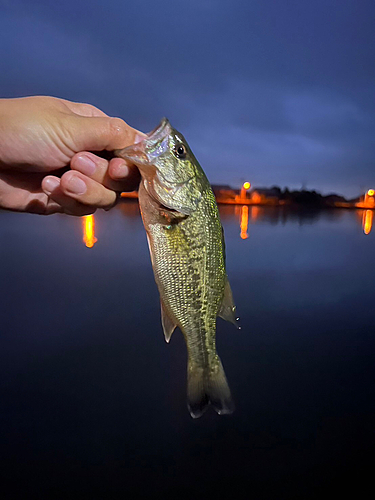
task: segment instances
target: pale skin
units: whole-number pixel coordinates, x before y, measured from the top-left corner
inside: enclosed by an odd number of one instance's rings
[[[123,148],[141,140],[144,134],[131,127],[119,118],[110,117],[96,107],[89,104],[71,102],[63,99],[40,96],[12,99],[0,99],[0,208],[18,211],[44,214],[63,213],[80,216],[93,213],[98,208],[110,209],[115,203],[120,192],[133,190],[137,187],[139,180],[139,173],[136,167],[119,158],[110,158],[113,150]],[[102,158],[103,152],[109,152],[104,155],[107,159]]]

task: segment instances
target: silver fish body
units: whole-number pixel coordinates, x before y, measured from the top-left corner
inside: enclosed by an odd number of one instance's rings
[[[144,225],[147,233],[154,275],[160,293],[162,322],[165,338],[168,343],[177,325],[184,335],[188,352],[188,408],[193,417],[199,417],[210,403],[219,414],[231,413],[234,407],[222,364],[216,350],[216,319],[218,315],[237,325],[233,300],[225,268],[225,253],[223,232],[215,199],[209,182],[182,135],[172,128],[167,119],[163,119],[160,125],[141,142],[117,152],[117,156],[130,160],[139,167],[142,177],[139,192],[139,201]]]

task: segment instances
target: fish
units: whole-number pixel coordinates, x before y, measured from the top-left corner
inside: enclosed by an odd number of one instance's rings
[[[224,234],[215,198],[209,181],[182,134],[172,127],[168,119],[163,118],[159,125],[139,142],[123,149],[115,151],[115,155],[136,165],[141,173],[141,180],[138,194],[140,209],[147,236],[154,275],[160,296],[162,326],[166,342],[170,341],[172,334],[177,326],[182,332],[186,343],[188,356],[187,369],[187,404],[192,418],[198,418],[211,405],[218,414],[231,414],[235,408],[224,370],[216,349],[216,322],[218,316],[240,328],[226,271]]]

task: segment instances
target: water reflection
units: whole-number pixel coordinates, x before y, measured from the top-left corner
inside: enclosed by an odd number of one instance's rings
[[[362,227],[364,234],[368,235],[371,231],[373,222],[373,210],[356,210],[334,209],[306,209],[286,207],[274,207],[239,205],[219,205],[219,210],[221,219],[224,225],[236,223],[239,227],[240,239],[247,239],[249,236],[249,225],[261,225],[265,224],[278,225],[297,224],[301,226],[315,224],[323,222],[332,223],[348,223],[352,220],[356,220],[358,224]]]
[[[250,214],[251,220],[251,221],[255,221],[259,216],[260,208],[259,206],[253,206],[252,205]]]
[[[344,210],[295,210],[290,208],[276,207],[269,207],[241,205],[219,205],[220,216],[224,224],[238,224],[240,229],[239,234],[241,239],[245,240],[249,238],[249,224],[261,224],[268,223],[272,225],[284,225],[288,223],[296,223],[300,225],[311,224],[315,224],[322,220],[332,222],[338,222],[346,217],[349,219],[354,217],[361,225],[365,236],[371,232],[373,223],[373,210],[357,210],[348,212]],[[95,220],[94,215],[82,216],[83,241],[88,248],[92,248],[97,241],[95,234]],[[140,215],[139,210],[138,203],[133,201],[128,201],[118,204],[117,209],[129,220],[139,219]]]
[[[97,241],[97,239],[95,236],[95,222],[94,215],[88,215],[82,217],[83,239],[83,241],[88,248],[92,248]]]
[[[267,223],[274,225],[290,223],[297,223],[300,225],[317,223],[322,220],[337,222],[345,218],[345,210],[339,209],[318,209],[311,208],[309,209],[285,207],[259,206],[246,206],[248,209],[248,218],[250,223],[262,224]],[[243,210],[241,205],[229,205],[220,204],[219,210],[222,221],[234,221],[235,218],[241,223]]]
[[[270,224],[275,226],[280,225],[285,225],[290,223],[302,226],[316,224],[320,222],[337,223],[342,222],[347,223],[351,220],[356,220],[361,226],[364,234],[368,235],[372,231],[373,217],[373,210],[354,210],[332,209],[305,209],[285,207],[280,207],[237,205],[219,205],[220,216],[224,226],[235,224],[239,229],[240,239],[245,240],[249,238],[249,225],[257,225]],[[122,200],[116,208],[132,224],[138,224],[140,220],[139,206],[137,201],[129,200]],[[82,217],[83,241],[88,248],[92,248],[97,241],[95,234],[95,220],[94,215]]]
[[[218,345],[237,404],[237,411],[227,419],[208,412],[200,421],[192,423],[185,408],[186,372],[181,367],[187,354],[182,335],[176,334],[169,346],[165,345],[160,321],[159,300],[137,202],[123,201],[113,210],[96,212],[95,220],[100,242],[89,253],[82,243],[82,220],[60,214],[48,217],[0,211],[0,358],[1,438],[2,465],[9,478],[6,487],[12,487],[12,498],[30,498],[30,490],[38,488],[39,499],[57,490],[63,498],[74,498],[80,490],[82,498],[119,498],[122,492],[142,488],[139,497],[151,498],[157,488],[165,497],[186,490],[188,497],[212,493],[212,484],[217,485],[217,496],[232,495],[233,477],[257,498],[319,498],[306,492],[306,487],[326,489],[325,478],[338,478],[339,471],[357,479],[360,471],[371,477],[366,451],[375,446],[373,433],[375,386],[368,381],[375,379],[373,310],[371,306],[375,301],[374,232],[365,238],[362,231],[369,231],[371,215],[362,210],[339,210],[304,211],[248,206],[248,239],[244,242],[239,236],[246,217],[240,206],[219,206],[226,237],[228,272],[243,326],[241,334],[222,321],[218,321]],[[169,470],[170,481],[160,481],[165,467]],[[15,470],[20,480],[15,493]]]
[[[368,235],[371,232],[373,220],[373,211],[371,210],[365,210],[363,214],[362,221],[362,225],[364,233],[364,234]]]
[[[240,235],[241,239],[247,239],[248,237],[247,228],[248,230],[248,207],[244,205],[244,206],[241,207],[241,217],[240,228],[241,230]]]

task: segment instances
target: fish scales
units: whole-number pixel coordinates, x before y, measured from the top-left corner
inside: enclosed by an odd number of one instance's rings
[[[221,226],[217,213],[217,207],[209,201],[213,195],[211,189],[207,197],[202,197],[196,211],[185,220],[167,229],[164,224],[148,224],[147,214],[143,215],[153,250],[154,266],[155,277],[164,303],[169,305],[168,310],[175,311],[174,316],[185,337],[191,360],[200,368],[216,354],[215,343],[216,318],[224,291],[225,270],[222,251],[215,235],[221,234]]]
[[[236,324],[235,309],[225,267],[225,254],[223,233],[215,198],[208,180],[183,137],[165,120],[140,143],[116,152],[118,156],[132,161],[139,167],[142,177],[139,192],[139,201],[144,225],[147,233],[153,269],[161,300],[162,320],[165,337],[168,343],[174,330],[178,326],[184,335],[188,352],[188,406],[192,417],[199,417],[210,403],[219,414],[232,413],[233,405],[230,392],[222,365],[216,350],[216,319],[218,315]]]

